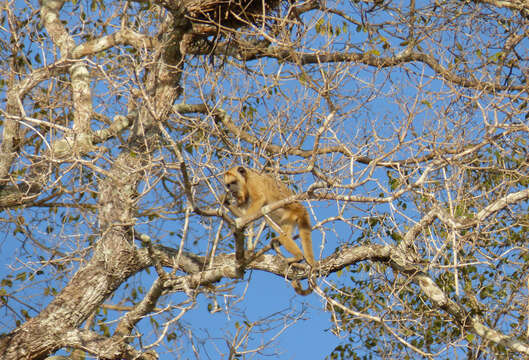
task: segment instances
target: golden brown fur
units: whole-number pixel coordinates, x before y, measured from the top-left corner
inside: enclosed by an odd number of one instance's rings
[[[241,166],[237,166],[227,171],[224,175],[224,181],[228,191],[228,205],[231,211],[238,217],[243,219],[257,214],[264,206],[269,205],[293,195],[286,185],[269,175],[263,174]],[[304,259],[312,268],[315,263],[312,246],[310,218],[305,207],[297,202],[288,204],[269,213],[265,218],[269,226],[279,233],[278,241],[295,257],[286,259],[290,262],[296,262]],[[299,230],[303,252],[300,249],[291,236],[296,225]],[[296,280],[292,285],[299,294],[306,295],[311,292],[311,288],[303,291]]]

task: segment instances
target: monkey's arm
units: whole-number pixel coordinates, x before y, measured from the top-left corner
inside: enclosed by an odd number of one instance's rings
[[[249,206],[245,212],[245,217],[249,217],[261,212],[262,207],[264,206],[266,202],[266,198],[262,193],[258,194],[250,192],[250,202]]]
[[[251,217],[261,212],[262,207],[266,204],[266,198],[261,194],[250,193],[250,204],[248,208],[243,212],[239,211],[240,215],[233,213],[239,216],[236,220],[236,227],[240,227],[247,223]]]

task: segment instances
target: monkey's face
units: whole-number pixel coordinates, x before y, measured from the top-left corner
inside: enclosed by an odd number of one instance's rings
[[[236,179],[232,179],[231,181],[227,182],[226,183],[226,187],[228,192],[232,194],[232,196],[237,197],[237,195],[239,192],[241,187],[239,181]]]
[[[239,170],[240,166],[239,168],[233,168],[227,171],[224,175],[224,181],[227,191],[231,196],[231,197],[237,201],[238,205],[241,205],[246,202],[247,198],[246,180],[243,175],[244,171]]]

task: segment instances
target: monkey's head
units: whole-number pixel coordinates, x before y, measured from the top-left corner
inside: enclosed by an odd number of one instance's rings
[[[239,206],[247,202],[249,196],[247,186],[247,180],[248,172],[245,168],[241,166],[237,166],[227,171],[224,175],[224,181],[227,191],[231,196],[236,201]]]

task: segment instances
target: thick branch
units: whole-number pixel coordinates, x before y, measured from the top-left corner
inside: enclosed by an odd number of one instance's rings
[[[102,51],[104,51],[118,45],[129,45],[138,50],[150,49],[160,47],[159,43],[153,38],[149,36],[135,32],[132,29],[124,28],[112,34],[100,37],[77,46],[72,52],[72,57],[76,59],[81,58],[85,56],[94,55]]]
[[[113,359],[122,358],[144,360],[153,360],[158,359],[158,356],[153,352],[142,353],[136,350],[131,346],[126,344],[121,337],[111,337],[111,338],[100,335],[93,331],[76,329],[65,332],[61,337],[60,342],[66,347],[85,351],[101,359]]]
[[[89,121],[92,113],[92,98],[91,94],[89,73],[85,65],[81,62],[75,62],[69,69],[71,80],[72,94],[74,114],[73,122],[74,122],[73,128],[76,132],[78,137],[84,136],[90,134],[90,125]],[[75,41],[66,30],[65,26],[59,17],[59,11],[65,2],[57,0],[43,0],[41,10],[41,17],[44,25],[52,40],[60,49],[62,58],[69,58],[75,46]]]
[[[476,223],[483,222],[487,218],[493,214],[498,212],[504,209],[508,206],[516,203],[524,201],[529,199],[529,188],[517,192],[511,193],[493,202],[480,211],[476,216]]]
[[[274,58],[286,62],[293,62],[302,65],[342,62],[352,62],[366,65],[378,68],[392,67],[413,62],[419,62],[425,64],[437,73],[445,80],[457,85],[478,90],[484,90],[488,92],[495,92],[504,90],[515,91],[524,91],[526,85],[503,85],[498,83],[483,81],[473,78],[469,78],[457,75],[442,65],[432,56],[428,54],[415,52],[406,51],[394,56],[386,57],[381,57],[368,53],[336,52],[328,52],[308,53],[294,52],[290,49],[278,47],[256,48],[254,52],[240,52],[238,57],[248,60],[266,57]],[[243,58],[246,54],[249,58]]]
[[[120,338],[130,336],[132,330],[137,323],[139,321],[146,315],[152,312],[155,307],[158,300],[162,294],[164,289],[164,280],[160,278],[157,278],[152,285],[150,289],[142,300],[130,311],[123,317],[116,328],[115,335]]]
[[[503,8],[508,8],[512,10],[520,11],[524,16],[529,16],[529,5],[526,1],[518,0],[474,0],[475,2],[488,4],[496,7]]]

